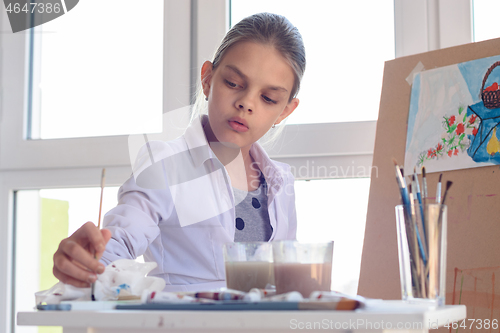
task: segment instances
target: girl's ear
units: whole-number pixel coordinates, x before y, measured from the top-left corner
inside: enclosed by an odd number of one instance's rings
[[[209,95],[210,90],[212,75],[213,64],[209,61],[205,61],[202,67],[201,72],[201,81],[203,92],[207,98]]]
[[[298,98],[294,98],[287,104],[275,123],[276,125],[278,124],[290,115],[296,108],[299,104],[299,100]]]

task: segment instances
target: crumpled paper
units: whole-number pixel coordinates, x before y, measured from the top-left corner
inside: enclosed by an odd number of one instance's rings
[[[140,263],[130,259],[120,259],[109,264],[105,269],[104,273],[97,275],[97,280],[95,283],[94,295],[96,300],[105,301],[131,298],[135,297],[140,298],[144,291],[148,290],[150,292],[163,290],[166,284],[163,278],[145,276],[158,265],[153,262]],[[59,282],[49,289],[35,293],[36,304],[58,304],[62,301],[68,301],[72,300],[79,301],[87,301],[91,300],[91,288],[80,288]]]

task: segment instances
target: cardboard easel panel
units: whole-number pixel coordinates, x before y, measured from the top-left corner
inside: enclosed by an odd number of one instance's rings
[[[374,153],[373,168],[358,292],[362,296],[387,299],[401,299],[396,233],[395,206],[401,204],[392,159],[403,165],[404,159],[411,88],[406,79],[420,61],[427,70],[500,54],[500,38],[483,42],[464,45],[401,58],[386,62],[385,67]],[[467,293],[467,299],[479,309],[490,309],[489,314],[500,305],[495,303],[495,295],[500,293],[500,287],[494,283],[500,273],[500,165],[443,172],[443,184],[448,180],[454,181],[447,200],[448,208],[448,243],[446,304],[458,304],[461,275],[472,280],[474,276],[481,276],[481,279],[475,278],[476,284],[468,282],[462,285],[462,294]],[[429,192],[435,191],[439,173],[427,174]]]

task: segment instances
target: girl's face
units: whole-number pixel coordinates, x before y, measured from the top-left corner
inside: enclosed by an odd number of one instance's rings
[[[296,97],[289,102],[290,95],[294,82],[294,74],[292,69],[285,59],[273,46],[250,42],[239,42],[227,50],[223,58],[214,71],[210,62],[205,62],[202,69],[202,83],[204,95],[208,97],[209,123],[216,140],[222,143],[234,144],[243,149],[248,149],[270,129],[273,124],[278,124],[294,111],[300,101]]]

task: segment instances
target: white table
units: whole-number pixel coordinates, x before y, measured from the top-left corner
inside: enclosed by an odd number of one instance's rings
[[[428,309],[418,306],[411,306],[404,304],[400,301],[382,301],[380,307],[372,307],[366,310],[346,311],[148,311],[126,310],[90,311],[46,311],[20,312],[17,316],[17,325],[40,326],[63,326],[65,333],[121,333],[166,331],[171,332],[221,332],[262,332],[325,331],[330,330],[356,332],[408,331],[417,332],[426,332],[430,329],[440,327],[453,322],[462,320],[466,318],[466,307],[462,305],[447,306],[435,309]]]

